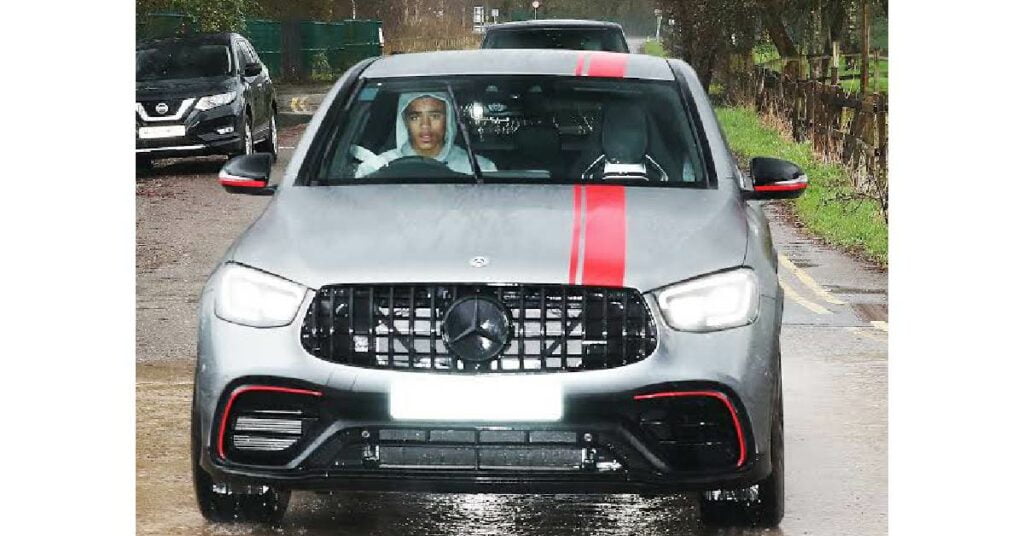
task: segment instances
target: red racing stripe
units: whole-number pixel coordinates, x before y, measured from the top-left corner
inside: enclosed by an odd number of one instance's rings
[[[582,186],[578,184],[574,186],[573,197],[573,217],[571,243],[571,248],[569,266],[569,285],[576,285],[576,277],[578,269],[578,264],[582,203]]]
[[[595,52],[591,54],[589,68],[586,76],[597,77],[602,77],[623,78],[625,75],[627,59],[630,57],[626,54],[607,52]]]
[[[583,74],[584,65],[585,59],[587,55],[586,53],[579,53],[578,59],[574,73],[575,76],[579,76]]]
[[[625,204],[625,186],[598,185],[586,187],[586,200],[585,245],[583,263],[583,285],[619,287],[623,286],[625,267],[626,235]]]

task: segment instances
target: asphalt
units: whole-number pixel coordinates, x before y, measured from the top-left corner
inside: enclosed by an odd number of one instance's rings
[[[195,343],[195,302],[205,278],[228,245],[265,208],[268,198],[226,194],[216,183],[222,158],[158,162],[155,170],[137,178],[137,488],[137,533],[159,535],[183,534],[426,535],[433,534],[646,535],[679,534],[811,534],[868,536],[887,533],[887,502],[887,274],[805,235],[776,204],[767,206],[781,263],[780,277],[787,288],[782,344],[786,424],[787,514],[779,530],[714,531],[700,526],[692,496],[657,498],[628,495],[593,496],[390,494],[319,495],[296,492],[282,526],[275,529],[247,526],[220,526],[205,524],[194,504],[188,462],[188,414]],[[303,127],[295,127],[281,131],[282,153],[274,173],[279,176]]]

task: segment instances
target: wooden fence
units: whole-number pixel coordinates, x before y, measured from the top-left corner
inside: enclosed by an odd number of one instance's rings
[[[816,154],[828,161],[840,162],[850,171],[855,191],[878,201],[886,221],[888,214],[888,96],[883,93],[871,93],[864,95],[846,92],[841,86],[815,80],[799,79],[766,66],[734,61],[723,78],[724,94],[727,101],[737,104],[752,104],[763,115],[773,115],[787,122],[792,137],[798,142],[809,141]]]
[[[393,54],[446,50],[473,49],[480,47],[480,36],[476,35],[441,38],[409,38],[385,39],[384,48],[384,54],[388,55]]]

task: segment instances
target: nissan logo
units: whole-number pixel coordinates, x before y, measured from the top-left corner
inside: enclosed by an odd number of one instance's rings
[[[155,111],[159,114],[165,114],[168,112],[169,108],[167,104],[163,102],[159,103],[155,106]]]

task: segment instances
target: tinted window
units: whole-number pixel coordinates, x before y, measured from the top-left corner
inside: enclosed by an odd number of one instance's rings
[[[226,45],[177,45],[156,48],[138,49],[136,53],[136,80],[146,80],[190,78],[224,76],[231,73],[230,51]]]
[[[234,51],[235,58],[236,68],[238,72],[243,72],[244,66],[248,63],[242,43],[239,41],[234,41]]]
[[[255,51],[252,47],[251,44],[246,41],[242,41],[243,49],[246,56],[246,63],[258,63],[259,59]]]
[[[548,29],[508,30],[495,31],[488,35],[484,48],[520,49],[527,48],[549,48],[579,50],[599,50],[626,53],[628,49],[619,31],[612,29],[590,29],[546,28]]]
[[[469,76],[465,77],[368,80],[357,93],[341,124],[324,124],[326,144],[311,154],[309,185],[340,184],[373,181],[470,181],[475,178],[468,151],[475,153],[485,182],[575,183],[590,182],[667,186],[705,187],[706,178],[695,130],[674,82],[551,76]]]

